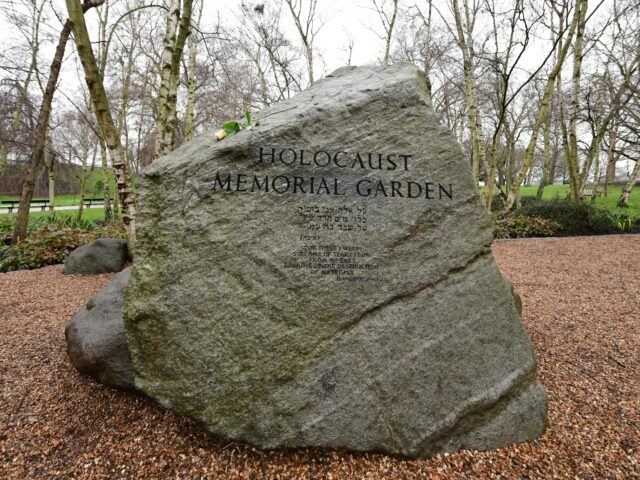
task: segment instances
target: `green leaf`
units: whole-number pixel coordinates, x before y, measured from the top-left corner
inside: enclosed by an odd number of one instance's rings
[[[231,121],[231,122],[224,123],[222,127],[228,134],[232,134],[236,133],[242,129],[241,125],[237,122],[235,121]]]
[[[248,110],[245,114],[246,126],[251,126],[251,114]]]

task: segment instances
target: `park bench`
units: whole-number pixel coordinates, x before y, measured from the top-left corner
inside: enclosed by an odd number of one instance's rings
[[[593,201],[597,196],[601,195],[597,185],[586,185],[583,189],[581,196],[584,199],[590,196]]]
[[[14,208],[21,202],[18,200],[6,200],[1,202],[0,204],[4,208],[8,208],[8,213],[13,213]],[[30,208],[38,206],[41,208],[41,211],[45,211],[46,207],[50,204],[48,200],[32,200],[30,203]]]
[[[41,210],[41,211],[45,211],[46,209],[49,205],[49,200],[32,200],[30,203],[30,208],[40,206]]]
[[[85,207],[89,208],[93,205],[97,204],[101,204],[104,202],[104,198],[86,198],[85,200],[84,198],[84,203]]]
[[[0,204],[3,208],[8,208],[8,213],[12,213],[15,206],[19,204],[19,200],[4,200],[6,201],[1,201]]]

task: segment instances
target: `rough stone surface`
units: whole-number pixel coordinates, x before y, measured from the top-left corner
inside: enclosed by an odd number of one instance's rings
[[[487,449],[539,437],[546,425],[546,393],[535,377],[536,364],[530,343],[519,316],[510,284],[501,276],[490,251],[492,225],[479,200],[470,169],[455,139],[439,122],[430,105],[426,78],[412,65],[398,64],[384,68],[342,68],[291,100],[256,115],[260,125],[217,143],[209,131],[148,167],[138,179],[137,257],[125,301],[125,327],[134,366],[136,386],[165,406],[197,420],[217,435],[267,448],[308,446],[337,447],[418,457],[465,448]],[[408,181],[421,186],[420,198],[407,198],[418,189]],[[338,161],[322,167],[324,155]],[[369,168],[377,164],[381,153],[383,170]],[[264,192],[265,175],[271,191]]]
[[[125,390],[135,390],[133,370],[125,335],[122,311],[125,291],[129,279],[130,269],[129,267],[114,277],[101,291],[76,313],[66,328],[65,333],[67,344],[67,351],[73,365],[82,373],[88,374],[101,383]]]
[[[126,240],[114,238],[100,238],[90,243],[77,248],[68,256],[64,264],[63,274],[97,274],[113,272],[119,272],[124,268],[129,257]]]

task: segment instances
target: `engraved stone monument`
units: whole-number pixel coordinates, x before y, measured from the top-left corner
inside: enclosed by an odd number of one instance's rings
[[[539,437],[546,424],[546,393],[537,381],[534,355],[508,283],[500,274],[491,254],[492,230],[490,218],[481,205],[468,162],[451,133],[441,126],[431,107],[426,77],[412,64],[397,64],[389,67],[341,68],[288,101],[254,115],[259,125],[217,142],[212,131],[202,135],[146,168],[138,181],[138,246],[125,303],[125,327],[138,388],[172,410],[195,419],[216,435],[266,448],[319,446],[422,457],[463,448],[488,449]]]

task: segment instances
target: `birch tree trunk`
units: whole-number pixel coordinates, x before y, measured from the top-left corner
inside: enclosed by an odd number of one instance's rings
[[[552,108],[550,107],[549,113],[552,117],[554,143],[553,148],[553,155],[551,155],[548,176],[548,185],[552,185],[555,180],[558,161],[561,133],[564,132],[564,102],[562,92],[562,71],[561,69],[555,80],[555,96],[552,97],[551,102]],[[564,10],[557,12],[558,16],[558,35],[560,35],[554,56],[554,65],[563,47],[562,38],[562,28],[564,20]],[[559,115],[558,119],[553,119],[553,112],[558,107]]]
[[[180,76],[180,65],[185,44],[191,32],[192,0],[183,0],[183,11],[181,16],[178,34],[174,50],[173,51],[171,76],[170,81],[170,88],[168,100],[169,104],[168,116],[165,126],[164,138],[165,150],[163,154],[167,153],[173,149],[175,144],[175,135],[177,128],[177,98]]]
[[[104,220],[107,224],[113,222],[113,216],[111,204],[110,183],[110,179],[108,166],[107,151],[106,145],[101,133],[100,132],[99,138],[101,161],[101,169],[103,185]]]
[[[188,42],[189,57],[187,71],[187,102],[185,116],[185,141],[191,140],[195,134],[195,112],[196,90],[196,77],[197,55],[197,41],[195,35],[190,35]],[[264,75],[260,67],[260,63],[257,62],[258,71],[263,88],[263,99],[265,94],[265,85]],[[200,5],[197,23],[197,28],[200,27],[202,15],[203,5]]]
[[[508,136],[508,151],[506,156],[508,165],[507,166],[506,184],[507,196],[511,190],[516,173],[515,170],[515,132],[511,131]]]
[[[594,177],[593,184],[594,184],[597,189],[599,184],[601,175],[600,168],[600,152],[598,151],[595,156],[594,163]],[[597,196],[594,191],[594,195],[591,198],[591,202],[595,202]]]
[[[196,83],[195,71],[196,69],[196,58],[197,49],[195,43],[195,36],[192,35],[189,40],[189,58],[187,74],[187,102],[185,116],[185,141],[189,141],[194,137],[195,131],[195,117]]]
[[[50,142],[49,139],[49,130],[48,125],[45,134],[45,138],[43,158],[43,162],[47,170],[48,184],[49,212],[54,213],[55,193],[55,174],[54,169],[55,157],[52,155]]]
[[[98,138],[100,146],[101,162],[101,169],[103,184],[104,220],[106,224],[112,222],[111,198],[108,162],[107,157],[106,144],[102,132],[98,130]],[[107,2],[99,13],[99,41],[100,45],[99,52],[99,71],[102,79],[104,78],[104,74],[106,67],[109,44],[107,32],[107,28],[109,15],[109,3]]]
[[[497,121],[491,142],[489,160],[485,166],[486,172],[486,181],[484,193],[485,208],[491,211],[494,194],[496,190],[501,194],[502,192],[496,184],[496,173],[498,166],[498,149],[500,136],[504,125],[508,106],[515,97],[515,94],[508,98],[509,86],[512,74],[528,44],[528,27],[526,27],[526,38],[521,44],[522,49],[519,53],[515,51],[516,57],[511,65],[511,57],[515,44],[516,26],[522,11],[520,0],[515,0],[513,10],[509,23],[509,34],[505,49],[501,49],[498,32],[499,30],[496,18],[495,4],[488,2],[486,3],[492,19],[494,45],[495,51],[492,61],[492,65],[496,73],[494,86],[496,99]],[[520,88],[521,88],[533,78],[532,74]]]
[[[313,84],[315,80],[314,76],[313,59],[313,42],[316,32],[313,27],[316,12],[317,0],[308,0],[309,10],[306,20],[302,18],[302,6],[303,0],[284,0],[289,8],[295,25],[303,44],[307,65],[309,86]]]
[[[544,135],[543,158],[543,167],[539,186],[536,193],[536,197],[538,201],[542,199],[545,187],[549,182],[549,178],[551,167],[550,141],[551,121],[553,105],[551,105],[546,117]]]
[[[133,71],[134,61],[135,38],[133,36],[127,52],[127,63],[124,69],[124,75],[122,79],[122,87],[120,107],[120,111],[118,121],[118,136],[120,139],[124,138],[124,146],[123,153],[130,170],[131,170],[131,157],[129,149],[128,114],[127,116],[129,105],[131,80]]]
[[[82,140],[82,150],[81,157],[82,167],[79,178],[80,182],[79,201],[79,207],[77,215],[78,220],[82,220],[83,211],[85,200],[86,188],[86,184],[88,177],[89,171],[88,166],[89,144],[89,139],[88,132],[86,132]],[[95,160],[95,149],[94,151],[94,162]]]
[[[632,190],[637,181],[640,170],[640,161],[636,159],[636,162],[631,174],[622,191],[617,204],[618,207],[628,207],[629,197]]]
[[[131,251],[135,249],[135,217],[136,207],[126,160],[123,155],[121,144],[110,110],[108,101],[100,73],[91,45],[85,21],[82,7],[79,0],[66,0],[67,9],[72,26],[78,55],[81,60],[95,115],[109,152],[116,179],[116,185],[122,206],[122,216],[127,234],[128,244]]]
[[[550,150],[550,145],[551,127],[555,100],[560,103],[560,108],[562,108],[561,88],[562,86],[562,72],[560,71],[554,81],[556,92],[555,96],[552,92],[549,109],[547,113],[545,125],[543,151],[543,168],[540,183],[536,195],[537,200],[542,200],[545,187],[553,184],[555,178],[556,162],[556,154],[554,146],[554,155],[552,156]],[[564,10],[555,10],[558,17],[558,30],[557,45],[554,51],[554,65],[557,61],[557,58],[561,51],[563,46],[562,37],[562,31],[564,16]],[[552,26],[554,25],[552,16]]]
[[[617,126],[614,126],[609,133],[609,145],[607,157],[607,163],[605,176],[604,191],[604,196],[607,197],[608,195],[608,187],[609,183],[615,181],[616,159],[614,154],[615,146],[617,138]]]
[[[531,136],[524,156],[524,160],[514,180],[508,195],[503,212],[506,213],[511,210],[519,195],[520,186],[521,186],[533,161],[540,129],[544,120],[548,114],[550,101],[553,94],[553,90],[555,81],[561,70],[577,27],[578,22],[583,15],[582,10],[586,8],[587,0],[577,0],[571,24],[568,31],[566,40],[557,58],[554,66],[548,77],[540,107],[531,130]]]
[[[397,16],[398,8],[398,0],[393,0],[393,12],[391,18],[388,23],[388,26],[386,40],[385,51],[383,64],[388,66],[389,62],[390,49],[392,41],[393,31],[395,24]]]
[[[112,215],[113,221],[118,221],[121,215],[120,208],[120,204],[119,197],[117,194],[113,199],[113,208]]]
[[[181,15],[180,0],[172,0],[169,11],[163,44],[163,52],[161,58],[161,79],[158,97],[158,111],[155,153],[156,158],[167,153],[172,150],[175,139],[175,131],[177,127],[177,96],[180,74],[180,63],[185,44],[190,32],[190,26],[192,10],[192,0],[183,0],[183,10]]]
[[[565,153],[570,179],[570,189],[571,197],[576,201],[580,200],[583,181],[579,171],[577,137],[577,129],[579,105],[579,100],[584,40],[584,34],[586,23],[586,15],[588,7],[588,0],[582,0],[582,6],[578,10],[578,2],[576,2],[576,12],[579,11],[579,15],[575,37],[575,43],[573,51],[573,60],[572,89],[568,115],[570,124],[568,129],[567,142]]]
[[[476,101],[474,78],[474,62],[471,47],[472,38],[469,26],[465,34],[458,0],[453,0],[452,5],[456,25],[457,41],[462,53],[463,59],[463,68],[465,88],[465,98],[468,114],[468,120],[471,137],[472,153],[472,171],[477,186],[479,179],[480,165],[485,166],[486,162],[485,153],[485,144],[480,117],[478,111]],[[465,16],[469,24],[469,17],[467,0],[463,0],[465,9]]]
[[[84,207],[87,187],[87,183],[94,169],[98,150],[95,148],[93,149],[92,158],[90,166],[88,164],[88,160],[90,147],[89,142],[89,134],[88,131],[86,136],[83,140],[82,163],[83,161],[80,183],[80,202],[78,214],[78,220],[82,219],[83,207]]]
[[[160,61],[160,86],[158,92],[158,106],[156,124],[156,133],[155,156],[158,157],[164,153],[166,146],[164,143],[164,134],[170,107],[169,105],[170,85],[172,70],[172,64],[173,52],[175,47],[178,24],[180,16],[180,0],[171,0],[167,17],[165,32],[163,39],[163,49]]]
[[[385,1],[383,0],[379,5],[377,0],[371,0],[377,12],[385,32],[385,37],[383,38],[385,42],[385,49],[382,64],[386,66],[389,64],[390,56],[390,49],[392,41],[394,28],[396,21],[398,10],[398,0],[391,0],[392,8],[390,15],[385,11]]]

